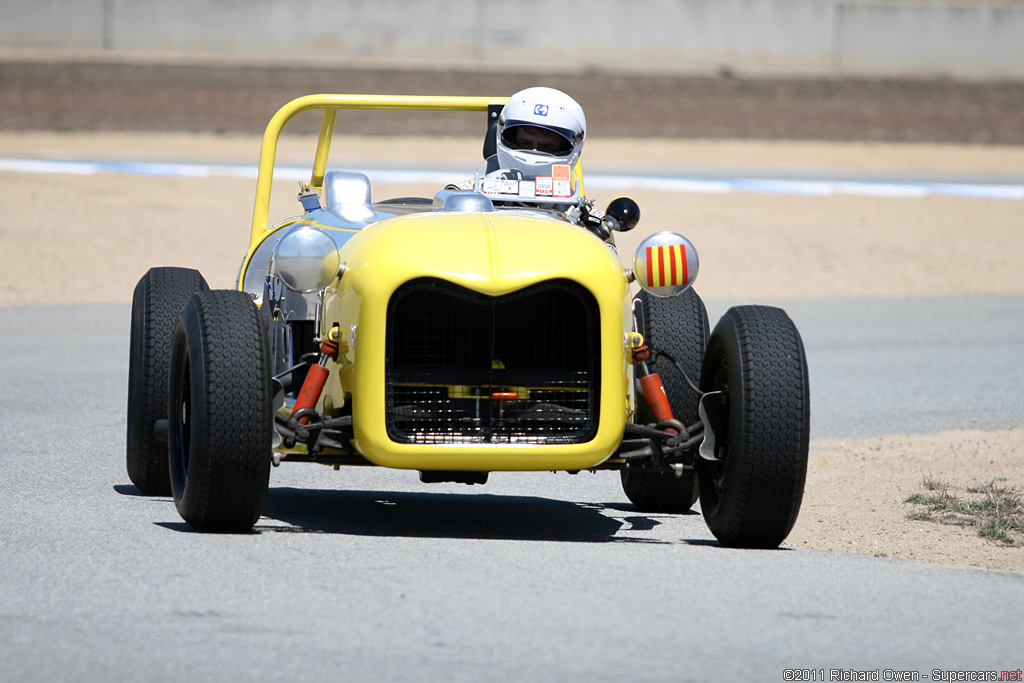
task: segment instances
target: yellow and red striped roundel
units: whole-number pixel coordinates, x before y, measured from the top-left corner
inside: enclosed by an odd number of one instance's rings
[[[682,244],[672,244],[665,246],[646,246],[647,283],[649,287],[668,287],[686,285],[688,281],[686,246]]]
[[[634,254],[632,264],[632,273],[637,284],[646,291],[657,297],[667,297],[676,296],[687,290],[696,278],[699,270],[699,261],[697,251],[693,244],[684,236],[673,232],[663,231],[647,236],[638,246]]]

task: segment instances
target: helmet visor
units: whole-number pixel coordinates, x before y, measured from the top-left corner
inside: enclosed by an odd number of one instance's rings
[[[550,154],[554,156],[568,156],[573,150],[573,143],[569,137],[559,131],[544,127],[525,124],[508,124],[502,132],[502,141],[507,148],[515,150],[530,150]]]

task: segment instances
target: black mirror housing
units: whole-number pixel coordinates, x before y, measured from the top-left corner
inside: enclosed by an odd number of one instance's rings
[[[628,197],[620,197],[611,201],[608,206],[605,213],[605,224],[611,230],[621,232],[625,232],[634,229],[640,220],[640,210],[638,204],[632,199]]]

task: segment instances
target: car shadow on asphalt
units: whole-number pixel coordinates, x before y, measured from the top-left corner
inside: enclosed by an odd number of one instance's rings
[[[717,541],[701,539],[668,540],[644,535],[662,525],[661,519],[700,515],[694,509],[682,514],[643,514],[630,505],[619,503],[583,503],[529,496],[378,491],[354,491],[276,487],[269,490],[263,513],[251,533],[319,533],[385,537],[444,538],[598,543],[701,544],[717,545]],[[113,490],[122,495],[149,499],[172,505],[171,498],[147,496],[132,485],[115,485]],[[157,526],[185,533],[197,533],[184,521],[154,522]]]
[[[305,489],[283,487],[270,489],[262,518],[254,529],[261,533],[333,533],[365,536],[485,539],[598,543],[611,542],[665,543],[669,541],[627,533],[648,531],[661,524],[656,518],[611,504],[579,503],[529,496],[378,491],[349,491]]]
[[[113,490],[121,495],[134,497],[147,498],[154,497],[143,493],[140,489],[133,485],[123,484],[113,485]]]

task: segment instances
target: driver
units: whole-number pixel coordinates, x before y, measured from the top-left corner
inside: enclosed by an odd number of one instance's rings
[[[582,151],[586,130],[586,121],[582,107],[573,99],[561,91],[545,87],[532,87],[518,92],[511,96],[499,116],[497,128],[497,160],[499,168],[519,170],[525,175],[538,175],[532,170],[554,164],[563,164],[575,167]]]
[[[494,156],[489,157],[485,172],[506,175],[511,172],[521,178],[549,174],[552,165],[565,165],[575,169],[579,161],[586,132],[586,121],[582,107],[573,99],[561,91],[545,87],[531,87],[513,94],[504,106],[493,131],[496,135]],[[447,190],[472,190],[475,183],[470,179],[461,183],[448,185]]]
[[[571,170],[571,175],[559,181],[567,184],[572,176],[580,176],[579,164],[586,133],[586,120],[582,107],[568,95],[558,90],[546,87],[530,87],[511,96],[503,107],[496,124],[488,133],[497,135],[494,141],[496,153],[486,161],[486,178],[499,177],[503,180],[539,179],[548,175],[548,195],[556,198],[569,197],[572,193],[559,194],[557,182],[552,193],[553,172],[560,166]],[[592,231],[614,247],[614,242],[609,231],[603,224],[604,212],[592,211],[593,202],[585,201],[575,205],[548,204],[565,212],[568,219]],[[460,183],[446,186],[450,190],[473,190],[475,185],[474,178]],[[516,201],[518,192],[496,197],[500,201]]]

